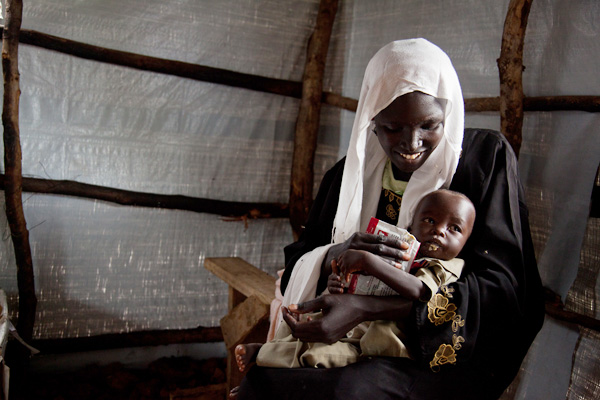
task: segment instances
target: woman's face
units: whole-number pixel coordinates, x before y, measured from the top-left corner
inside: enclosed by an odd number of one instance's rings
[[[408,180],[413,172],[420,168],[441,141],[444,131],[444,109],[442,105],[436,98],[421,92],[412,92],[397,98],[386,108],[379,113],[373,120],[375,124],[375,132],[383,149],[392,162],[396,179]]]

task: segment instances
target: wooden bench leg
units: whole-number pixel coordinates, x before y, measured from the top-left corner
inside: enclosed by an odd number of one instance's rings
[[[254,296],[246,297],[236,290],[230,287],[229,292],[229,313],[221,319],[221,327],[228,354],[227,365],[227,377],[228,391],[239,385],[245,374],[239,371],[237,365],[234,352],[237,345],[241,343],[251,343],[255,342],[264,343],[269,329],[269,316],[270,310],[269,306]]]

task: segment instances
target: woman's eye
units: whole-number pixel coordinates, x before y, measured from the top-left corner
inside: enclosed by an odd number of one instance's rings
[[[432,124],[427,124],[423,126],[423,129],[430,131],[436,130],[441,124],[442,123],[430,123]]]

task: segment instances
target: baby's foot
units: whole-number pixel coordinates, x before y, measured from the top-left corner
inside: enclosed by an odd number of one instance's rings
[[[252,343],[248,344],[243,344],[237,345],[234,351],[236,363],[240,372],[244,372],[255,362],[257,354],[262,345],[263,344],[257,343]]]
[[[237,399],[239,392],[239,386],[237,386],[230,390],[228,397],[228,400],[233,400]]]

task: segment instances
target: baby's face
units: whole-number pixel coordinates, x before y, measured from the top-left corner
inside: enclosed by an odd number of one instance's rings
[[[471,203],[461,197],[445,193],[441,194],[435,194],[423,199],[417,208],[411,228],[411,232],[421,243],[418,255],[446,260],[454,258],[459,254],[471,233],[475,217],[475,212]]]

